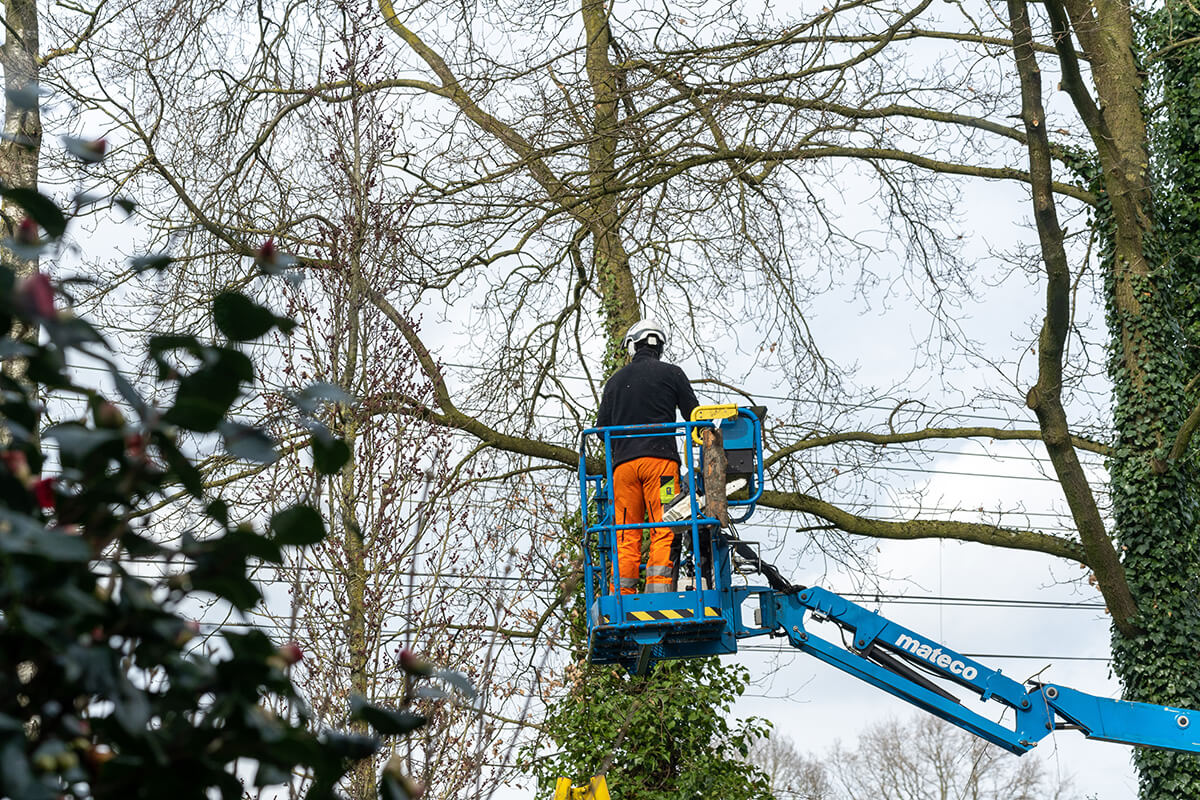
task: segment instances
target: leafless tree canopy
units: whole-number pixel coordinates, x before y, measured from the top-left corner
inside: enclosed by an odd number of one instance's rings
[[[760,740],[749,758],[772,777],[772,789],[780,800],[1069,800],[1076,796],[1067,779],[1048,776],[1041,764],[1031,759],[1015,759],[1003,751],[933,716],[921,716],[908,721],[892,720],[871,725],[861,734],[855,747],[834,746],[825,757],[802,754],[793,740],[783,736]]]

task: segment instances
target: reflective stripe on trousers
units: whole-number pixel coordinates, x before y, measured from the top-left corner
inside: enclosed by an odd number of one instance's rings
[[[613,498],[616,524],[630,524],[646,521],[653,523],[662,521],[664,494],[673,495],[679,485],[679,465],[672,460],[648,457],[643,457],[618,465],[613,471]],[[670,527],[650,528],[650,539],[646,562],[646,592],[670,591],[673,567],[670,548],[675,535]],[[642,529],[617,530],[620,582],[622,594],[635,593],[641,559]]]

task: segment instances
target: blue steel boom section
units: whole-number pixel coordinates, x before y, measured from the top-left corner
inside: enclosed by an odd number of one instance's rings
[[[579,479],[584,535],[585,603],[588,610],[589,658],[593,663],[622,665],[641,675],[661,660],[736,653],[738,640],[763,635],[785,637],[792,646],[1016,754],[1024,754],[1054,730],[1075,729],[1090,738],[1200,754],[1200,711],[1097,697],[1063,686],[1033,682],[1024,684],[820,587],[793,586],[757,558],[752,547],[721,529],[719,521],[705,514],[701,468],[705,450],[693,441],[693,432],[719,426],[732,464],[748,483],[747,491],[729,499],[731,515],[740,511],[739,523],[751,515],[763,489],[761,412],[741,407],[726,420],[590,429],[582,433]],[[690,553],[682,559],[681,578],[689,588],[667,593],[620,595],[616,558],[617,531],[647,526],[613,522],[611,442],[622,437],[673,436],[683,440],[688,513],[686,519],[655,524],[677,528]],[[829,623],[839,629],[844,645],[835,645],[809,629],[808,622]],[[734,572],[761,571],[771,586],[734,585]],[[589,472],[587,464],[589,445],[605,459],[602,472]],[[1003,725],[984,715],[1002,710]]]

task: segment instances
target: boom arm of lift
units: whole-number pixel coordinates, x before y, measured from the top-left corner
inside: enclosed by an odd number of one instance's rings
[[[733,589],[735,594],[759,596],[763,624],[741,629],[740,637],[783,632],[792,646],[1019,755],[1056,729],[1077,729],[1089,738],[1200,754],[1200,719],[1200,711],[1101,698],[1059,685],[1032,683],[1027,686],[835,594],[815,586],[785,593],[754,587]],[[988,719],[970,708],[931,678],[938,678],[956,684],[979,696],[979,701],[996,700],[1013,711],[1011,728]],[[805,628],[805,616],[835,624],[849,637],[846,648],[826,641]]]

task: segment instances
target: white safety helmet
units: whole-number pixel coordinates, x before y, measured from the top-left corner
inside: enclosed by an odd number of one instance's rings
[[[651,318],[645,318],[634,324],[627,332],[622,342],[631,358],[635,353],[638,345],[643,343],[665,347],[667,340],[666,335],[661,325],[655,320]]]

